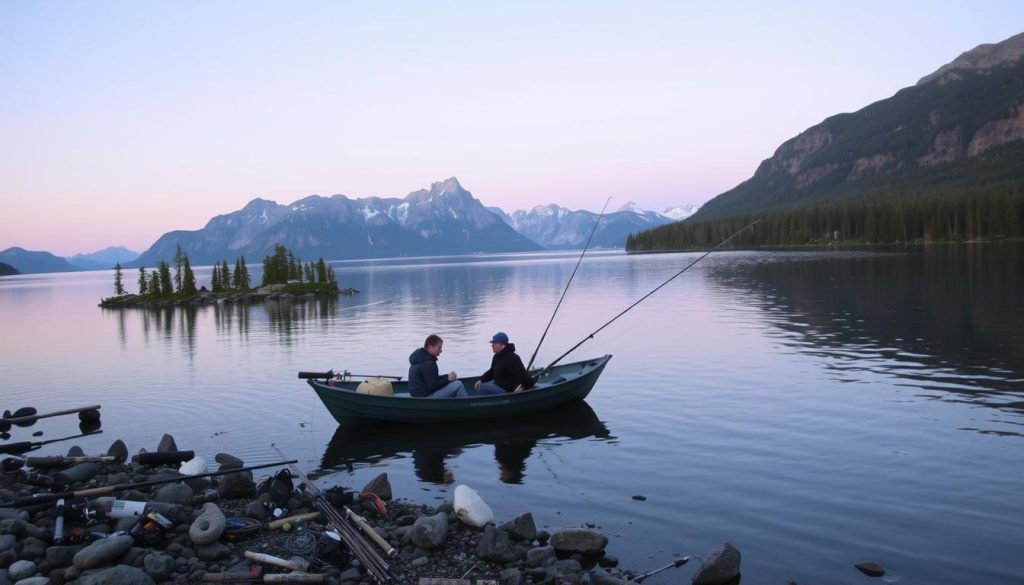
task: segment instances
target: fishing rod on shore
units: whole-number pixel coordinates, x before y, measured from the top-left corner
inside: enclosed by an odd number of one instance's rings
[[[13,507],[22,507],[51,502],[61,499],[67,499],[108,495],[118,492],[199,478],[213,477],[271,467],[294,464],[298,460],[290,460],[224,470],[202,474],[190,475],[131,483],[126,483],[75,491],[68,491],[56,493],[35,494],[17,499],[13,502]],[[0,504],[0,508],[6,505]]]
[[[533,364],[540,347],[544,340],[562,303],[586,252],[609,203],[612,199],[609,196],[600,214],[596,220],[591,232],[571,275],[566,284],[561,296],[543,333],[530,359],[526,369],[529,370]]]
[[[630,582],[636,583],[640,583],[649,577],[666,570],[673,568],[677,568],[682,566],[690,560],[690,556],[684,556],[669,564],[664,566],[647,572],[630,579]]]
[[[18,442],[2,445],[0,445],[0,454],[21,454],[38,448],[44,445],[88,436],[96,434],[102,433],[102,429],[90,432],[66,437],[33,442],[27,441]]]
[[[580,341],[571,348],[542,369],[536,374],[535,379],[543,375],[563,359],[601,331],[676,278],[688,270],[701,260],[713,252],[755,225],[761,220],[756,219],[751,222],[725,239],[712,248],[708,250],[685,267],[616,315]]]

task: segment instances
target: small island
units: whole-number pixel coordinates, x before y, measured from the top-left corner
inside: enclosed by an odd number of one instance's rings
[[[209,289],[204,285],[197,288],[196,281],[187,253],[179,246],[175,255],[173,275],[170,263],[162,261],[149,273],[144,266],[139,268],[138,293],[130,294],[124,290],[122,269],[119,263],[115,266],[114,285],[116,296],[102,299],[99,306],[105,308],[162,307],[184,305],[200,305],[226,302],[237,303],[358,294],[357,290],[350,288],[340,289],[332,267],[321,257],[315,262],[304,263],[283,245],[277,244],[272,255],[264,258],[262,284],[258,287],[252,287],[244,257],[237,258],[233,271],[225,260],[214,265]]]

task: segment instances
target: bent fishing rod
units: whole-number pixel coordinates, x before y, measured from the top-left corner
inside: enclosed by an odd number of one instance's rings
[[[713,252],[755,225],[760,221],[756,219],[750,223],[725,239],[712,248],[708,250],[685,267],[623,310],[579,342],[537,373],[535,379],[539,378],[563,359],[601,331],[610,325],[625,314],[676,278],[688,270],[701,260]]]
[[[595,234],[599,224],[612,197],[609,197],[606,202],[594,225],[583,250],[563,290],[562,294],[544,331],[541,338],[532,354],[526,369],[529,370],[532,366],[541,345],[542,344],[565,297],[569,287]]]

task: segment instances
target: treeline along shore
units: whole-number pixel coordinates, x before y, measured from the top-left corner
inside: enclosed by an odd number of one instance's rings
[[[205,285],[198,287],[187,253],[179,246],[175,255],[173,273],[170,263],[161,262],[149,273],[145,267],[139,267],[137,294],[130,294],[125,291],[120,263],[115,266],[114,284],[115,296],[102,299],[99,306],[106,308],[155,307],[179,305],[200,305],[221,302],[256,302],[304,297],[351,295],[359,292],[352,288],[340,289],[332,267],[321,257],[315,262],[304,263],[280,243],[275,248],[274,254],[264,258],[262,284],[257,288],[252,287],[249,273],[244,257],[236,258],[233,271],[226,260],[213,265],[209,290]]]

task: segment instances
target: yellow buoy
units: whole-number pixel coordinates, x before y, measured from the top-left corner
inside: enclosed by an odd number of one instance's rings
[[[358,393],[378,395],[393,395],[394,393],[391,382],[383,378],[375,377],[366,379],[358,385],[356,390]]]

